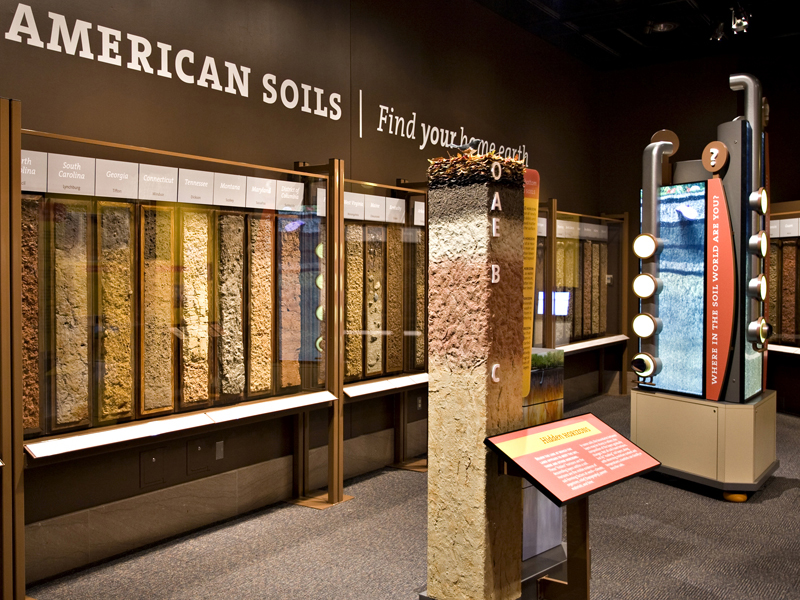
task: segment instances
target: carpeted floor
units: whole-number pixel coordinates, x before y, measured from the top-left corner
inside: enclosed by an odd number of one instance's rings
[[[345,491],[355,499],[322,512],[292,505],[279,505],[29,589],[27,594],[36,600],[199,600],[203,599],[250,600],[326,600],[331,599],[416,600],[426,579],[426,474],[388,469],[349,481]],[[639,477],[594,495],[590,502],[592,561],[592,600],[730,600],[765,600],[800,599],[800,418],[778,415],[778,455],[782,466],[766,487],[743,504],[725,503],[717,492],[675,481],[668,483]],[[629,434],[629,397],[603,396],[571,406],[570,414],[592,412],[623,433]]]

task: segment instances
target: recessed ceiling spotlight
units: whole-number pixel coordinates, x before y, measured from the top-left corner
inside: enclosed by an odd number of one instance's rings
[[[749,16],[740,3],[736,8],[730,8],[732,14],[731,27],[734,34],[743,33],[748,30],[750,14]]]
[[[665,21],[666,22],[649,22],[645,28],[645,33],[647,34],[655,32],[656,33],[663,33],[667,32],[672,31],[678,27],[678,23]]]
[[[725,32],[725,27],[724,23],[720,22],[716,27],[713,32],[711,36],[711,41],[720,41],[726,37]]]

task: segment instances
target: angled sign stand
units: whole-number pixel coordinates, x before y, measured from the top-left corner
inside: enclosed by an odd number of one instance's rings
[[[588,496],[623,481],[652,470],[660,466],[659,462],[595,416],[588,413],[577,416],[486,438],[484,443],[500,456],[503,473],[525,478],[558,506],[567,505],[567,564],[569,583],[547,577],[539,580],[539,597],[554,600],[589,599],[590,560],[589,556],[588,511]]]

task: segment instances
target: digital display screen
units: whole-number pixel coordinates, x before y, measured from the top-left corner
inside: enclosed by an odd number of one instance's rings
[[[553,292],[553,314],[556,316],[568,316],[569,308],[570,292],[566,291],[560,291],[556,292]],[[544,315],[544,292],[538,292],[537,305],[537,315]]]
[[[658,314],[664,326],[657,338],[657,354],[663,365],[660,373],[652,381],[658,389],[700,396],[703,394],[704,352],[705,258],[706,182],[663,186],[659,193],[659,206],[660,238],[664,245],[658,260],[659,276],[664,287],[658,296]]]

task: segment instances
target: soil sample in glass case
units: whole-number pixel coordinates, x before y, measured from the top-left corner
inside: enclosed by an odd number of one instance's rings
[[[584,334],[583,329],[583,289],[583,262],[584,242],[581,240],[576,242],[576,270],[574,298],[574,309],[573,330],[572,341],[583,339]]]
[[[218,344],[218,362],[220,390],[223,395],[239,395],[244,392],[245,382],[245,372],[243,326],[244,266],[244,237],[245,217],[240,214],[220,214],[218,222],[219,241],[218,274],[218,300],[217,304],[219,331]]]
[[[556,292],[554,302],[553,311],[555,322],[555,344],[558,346],[568,343],[569,337],[567,330],[567,324],[565,319],[566,313],[563,309],[563,294],[567,291],[566,284],[566,241],[562,239],[556,241],[556,265],[555,282]]]
[[[278,225],[280,249],[279,262],[279,332],[280,384],[282,389],[301,385],[300,370],[301,328],[301,285],[300,281],[301,265],[300,234],[301,221],[295,219],[278,219]]]
[[[40,329],[39,312],[40,308],[39,295],[39,244],[41,196],[22,195],[21,208],[21,258],[22,268],[21,272],[22,292],[22,364],[23,428],[28,430],[41,428],[40,393],[40,364],[39,333]]]
[[[273,327],[273,220],[252,215],[250,219],[250,337],[249,341],[250,357],[250,393],[271,391],[273,383],[272,375],[273,371],[272,333]]]
[[[183,249],[182,264],[183,268],[182,309],[183,338],[182,343],[182,400],[184,404],[206,403],[209,398],[209,291],[209,240],[211,212],[183,211]]]
[[[361,377],[363,370],[362,354],[363,350],[363,336],[362,338],[364,311],[363,297],[364,288],[363,226],[349,223],[345,228],[345,378]]]
[[[583,248],[582,261],[583,315],[583,337],[591,335],[592,331],[592,279],[593,249],[591,241],[586,240],[582,242]]]
[[[599,263],[599,328],[598,333],[603,334],[607,331],[608,290],[607,280],[608,268],[608,245],[600,242],[599,247],[600,252]]]
[[[387,225],[386,262],[386,324],[387,336],[386,359],[386,368],[388,372],[402,371],[403,365],[403,264],[403,232],[401,224]]]
[[[798,248],[796,239],[782,240],[781,293],[781,331],[780,342],[794,344],[795,340],[796,321],[795,314],[797,299],[797,262]]]
[[[385,283],[384,278],[384,250],[385,228],[381,226],[367,226],[366,230],[367,248],[366,281],[366,288],[365,292],[367,309],[366,314],[367,321],[366,350],[366,375],[380,374],[383,370],[383,337],[384,327],[383,318]]]
[[[53,253],[55,318],[54,323],[55,351],[55,427],[61,427],[78,424],[89,418],[89,310],[88,254],[87,233],[88,203],[81,202],[55,201],[53,207],[54,249]]]
[[[780,301],[780,288],[779,284],[780,278],[780,247],[778,243],[770,243],[769,264],[768,297],[768,317],[767,321],[773,326],[773,331],[774,339],[780,339],[780,316],[778,313]]]
[[[573,341],[574,337],[574,324],[576,316],[576,295],[577,281],[580,277],[579,256],[580,252],[579,247],[579,241],[576,239],[566,239],[565,244],[564,256],[565,264],[564,273],[565,279],[564,283],[567,294],[566,298],[567,302],[567,312],[564,327],[564,334],[569,342]]]
[[[142,304],[141,316],[142,324],[142,412],[146,414],[173,409],[173,381],[174,363],[173,322],[174,264],[173,227],[174,211],[170,208],[156,208],[144,207],[143,212],[143,251]]]
[[[426,311],[427,302],[426,291],[427,272],[426,265],[427,254],[426,245],[426,234],[424,229],[418,229],[419,236],[415,251],[415,294],[416,300],[415,317],[417,336],[415,336],[415,369],[425,369],[427,328]]]
[[[98,267],[100,332],[99,337],[99,372],[100,380],[98,404],[100,421],[130,417],[133,413],[133,368],[134,364],[133,343],[134,282],[133,277],[133,209],[131,205],[98,203],[98,230],[99,246]]]
[[[592,297],[591,326],[591,331],[592,335],[597,335],[600,331],[600,245],[596,243],[592,243],[591,291]]]

